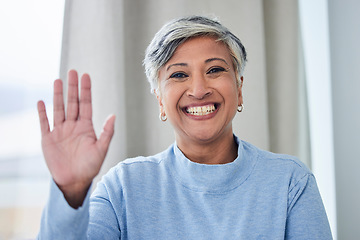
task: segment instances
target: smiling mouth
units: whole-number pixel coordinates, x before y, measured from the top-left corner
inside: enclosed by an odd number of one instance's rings
[[[202,116],[207,115],[212,113],[217,109],[216,104],[209,104],[211,105],[202,106],[188,107],[185,109],[186,113],[190,114],[191,115],[198,116]]]

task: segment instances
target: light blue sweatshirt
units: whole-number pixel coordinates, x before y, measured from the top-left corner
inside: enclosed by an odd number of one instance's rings
[[[91,197],[87,196],[82,207],[76,210],[69,206],[56,184],[52,183],[49,201],[43,213],[38,239],[188,239],[272,239],[332,239],[327,218],[314,176],[302,163],[293,157],[264,151],[234,137],[238,144],[238,158],[231,163],[220,165],[208,165],[195,163],[187,159],[175,144],[163,152],[151,157],[139,157],[121,162],[106,174]]]

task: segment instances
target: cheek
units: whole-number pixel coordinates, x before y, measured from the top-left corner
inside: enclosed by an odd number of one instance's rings
[[[223,96],[225,98],[229,97],[230,98],[235,98],[235,96],[237,100],[238,92],[238,87],[236,81],[233,79],[225,79],[222,81],[218,81],[217,85],[215,87]]]
[[[221,94],[226,104],[229,108],[230,111],[236,111],[237,107],[238,107],[239,97],[239,93],[238,88],[236,84],[230,84],[225,86],[223,85],[221,89]]]
[[[180,92],[179,89],[168,85],[164,85],[166,86],[162,86],[161,90],[162,92],[163,99],[162,101],[164,108],[166,112],[170,112],[174,110],[177,106],[180,98],[181,97],[179,93]]]

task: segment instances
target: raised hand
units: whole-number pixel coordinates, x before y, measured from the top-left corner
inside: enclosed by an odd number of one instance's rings
[[[109,117],[105,123],[103,130],[98,140],[93,127],[92,118],[91,85],[89,74],[84,74],[81,79],[81,85],[80,100],[78,94],[78,76],[76,71],[72,70],[68,72],[68,89],[67,110],[65,115],[65,110],[63,96],[63,85],[61,80],[59,79],[54,82],[54,126],[52,132],[50,129],[44,102],[39,100],[38,105],[38,109],[42,138],[42,147],[44,156],[48,167],[55,182],[63,193],[70,206],[76,208],[82,205],[84,199],[93,179],[99,172],[106,155],[110,142],[114,132],[114,127],[115,115]]]

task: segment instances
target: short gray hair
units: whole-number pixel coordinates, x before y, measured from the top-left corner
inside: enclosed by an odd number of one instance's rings
[[[147,48],[145,53],[145,57],[143,63],[146,75],[151,87],[151,92],[158,90],[158,73],[161,67],[165,65],[171,58],[178,46],[179,46],[187,40],[194,37],[203,36],[214,36],[228,47],[232,58],[238,83],[239,84],[247,60],[246,57],[246,52],[244,47],[239,39],[225,27],[216,20],[201,16],[192,16],[188,17],[185,17],[173,20],[164,25],[155,35],[153,39]]]

